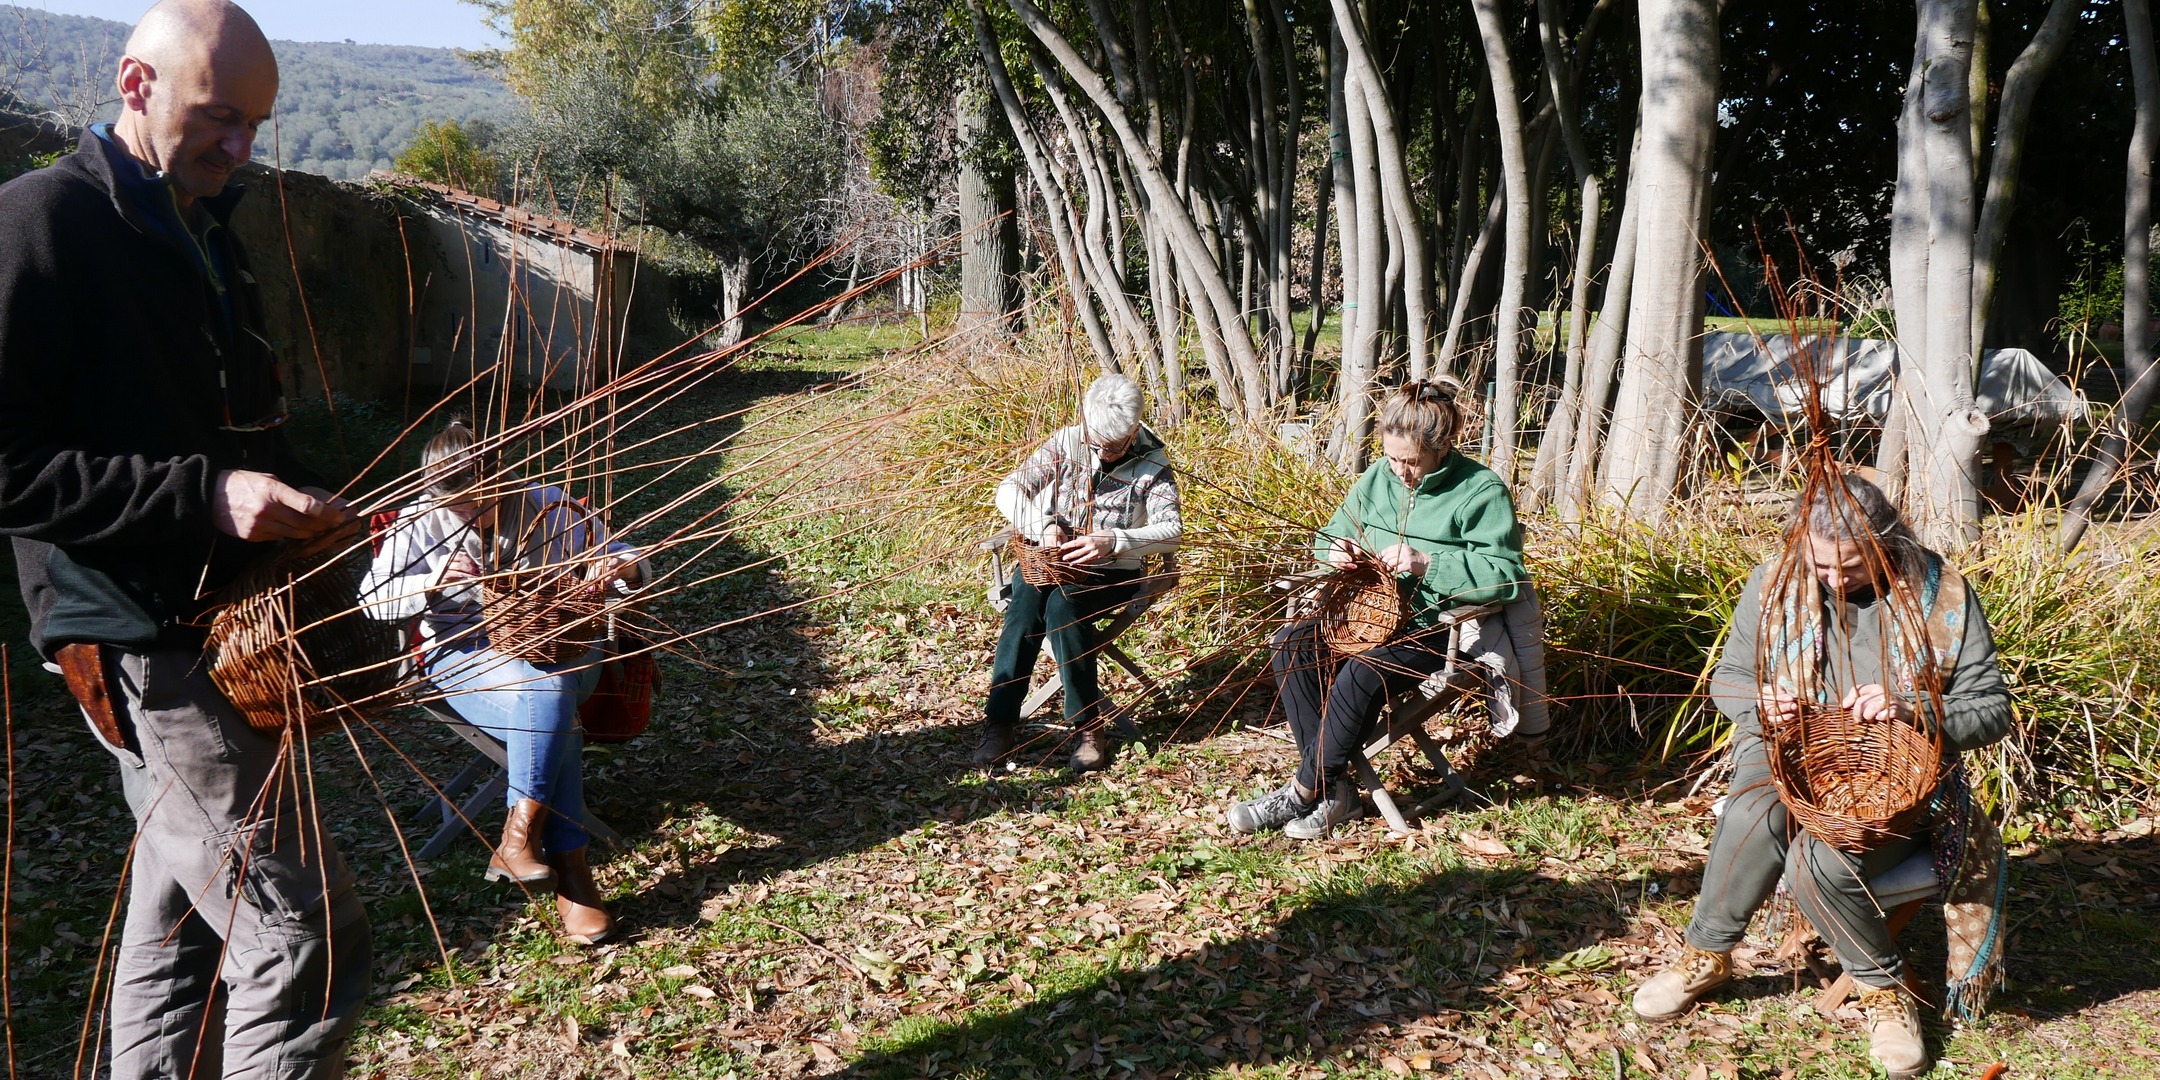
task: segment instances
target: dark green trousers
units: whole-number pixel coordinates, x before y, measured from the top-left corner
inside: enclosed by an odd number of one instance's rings
[[[1905,967],[1881,912],[1864,882],[1903,862],[1925,843],[1924,839],[1897,841],[1856,857],[1797,831],[1771,782],[1761,739],[1749,733],[1736,736],[1736,769],[1730,795],[1711,846],[1700,893],[1686,934],[1696,948],[1725,953],[1741,943],[1752,915],[1782,879],[1802,912],[1827,942],[1846,971],[1862,986],[1879,988],[1897,985],[1905,976]]]
[[[1126,570],[1096,574],[1086,583],[1038,589],[1015,572],[993,665],[992,683],[986,707],[986,723],[993,728],[1018,725],[1032,674],[1046,637],[1060,668],[1064,716],[1074,727],[1087,730],[1099,722],[1101,697],[1096,676],[1100,648],[1093,623],[1133,600],[1142,571]]]

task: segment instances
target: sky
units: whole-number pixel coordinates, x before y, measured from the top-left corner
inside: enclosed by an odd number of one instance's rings
[[[459,0],[238,0],[256,19],[271,39],[301,41],[336,41],[474,49],[499,45],[502,41],[484,25],[480,9]],[[8,0],[20,6],[33,7],[60,14],[93,16],[133,24],[154,0]]]

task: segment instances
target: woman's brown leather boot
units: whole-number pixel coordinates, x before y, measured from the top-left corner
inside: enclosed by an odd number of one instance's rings
[[[604,895],[594,880],[586,857],[588,849],[582,847],[552,854],[548,858],[554,869],[558,912],[562,922],[564,936],[571,941],[585,945],[597,945],[612,935],[615,924],[604,903]]]
[[[544,804],[534,799],[521,799],[512,806],[507,815],[500,844],[491,856],[485,877],[489,882],[506,881],[529,887],[544,887],[553,881],[556,872],[540,858],[537,836],[547,810]]]

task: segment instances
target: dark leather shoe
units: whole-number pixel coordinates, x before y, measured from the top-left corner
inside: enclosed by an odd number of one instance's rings
[[[540,858],[536,838],[547,811],[544,804],[534,799],[521,799],[511,807],[505,821],[501,842],[492,855],[485,876],[489,882],[506,881],[528,887],[545,887],[554,880],[555,871]]]
[[[1116,743],[1104,729],[1097,727],[1082,732],[1078,746],[1070,758],[1070,766],[1074,771],[1085,772],[1106,769],[1113,763],[1116,753]]]
[[[1012,753],[1017,743],[1017,732],[1014,727],[986,725],[980,743],[971,757],[973,765],[985,767],[996,765]]]
[[[580,847],[569,851],[552,854],[549,860],[554,869],[558,912],[563,925],[563,936],[576,944],[597,945],[613,935],[614,921],[605,906],[603,893],[594,881],[586,856],[587,848]]]

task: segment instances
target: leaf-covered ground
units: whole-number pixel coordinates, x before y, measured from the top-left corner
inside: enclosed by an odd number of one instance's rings
[[[1295,755],[1263,726],[1265,694],[1197,715],[1179,694],[1139,707],[1143,739],[1108,772],[1079,778],[1063,770],[1062,732],[1045,726],[1016,766],[990,775],[968,768],[996,621],[981,601],[981,567],[948,559],[894,581],[882,576],[910,556],[873,523],[892,507],[852,509],[750,532],[726,559],[809,546],[807,554],[705,588],[674,615],[687,625],[846,592],[714,634],[702,646],[711,671],[671,662],[660,715],[644,739],[588,756],[588,797],[629,843],[597,860],[627,933],[619,943],[584,952],[554,942],[552,905],[480,883],[485,848],[472,839],[419,868],[433,914],[423,909],[383,807],[402,818],[411,844],[424,840],[422,772],[440,780],[463,762],[447,740],[414,723],[360,738],[386,793],[378,799],[349,747],[318,739],[314,770],[365,886],[376,927],[376,1000],[353,1051],[360,1077],[1088,1076],[1857,1077],[1872,1075],[1858,1029],[1810,1007],[1815,974],[1785,970],[1758,948],[1739,987],[1678,1024],[1655,1028],[1632,1020],[1624,1001],[1684,926],[1711,825],[1710,792],[1629,758],[1558,762],[1463,735],[1455,742],[1474,797],[1401,839],[1369,820],[1327,844],[1234,836],[1221,822],[1227,802],[1279,782]],[[2039,833],[2012,853],[2008,988],[1981,1030],[1930,1029],[1950,1075],[1977,1076],[1998,1060],[2016,1077],[2160,1077],[2160,840],[2149,817]],[[48,686],[17,686],[10,995],[20,1075],[65,1076],[73,1064],[127,827],[112,768]],[[687,407],[718,407],[753,396],[791,403],[818,374],[777,359]],[[1924,915],[1903,939],[1939,988],[1942,926]],[[1132,651],[1161,674],[1179,665],[1180,646],[1154,638]],[[868,394],[832,397],[798,420],[865,406]],[[1389,766],[1399,790],[1431,786],[1400,757]],[[1134,702],[1132,681],[1108,679],[1114,699]]]

